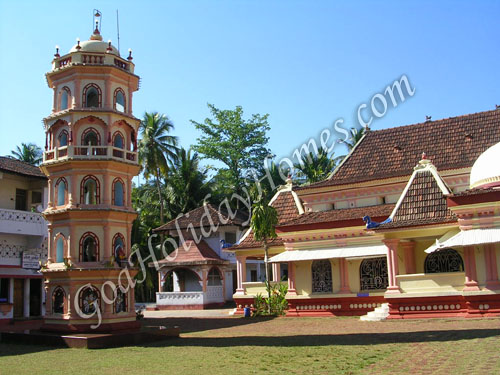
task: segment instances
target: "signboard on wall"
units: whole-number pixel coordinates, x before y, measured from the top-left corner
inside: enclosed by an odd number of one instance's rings
[[[22,254],[22,268],[29,269],[34,269],[38,270],[40,267],[40,263],[39,265],[40,258],[38,254],[35,254],[24,252]]]

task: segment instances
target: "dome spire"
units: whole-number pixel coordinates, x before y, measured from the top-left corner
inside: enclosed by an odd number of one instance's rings
[[[90,40],[98,40],[102,41],[101,30],[102,13],[99,10],[95,9],[93,11],[93,28],[95,23],[95,28],[92,35],[91,34]]]

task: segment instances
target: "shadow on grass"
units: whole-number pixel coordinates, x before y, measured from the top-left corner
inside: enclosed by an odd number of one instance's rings
[[[178,318],[147,318],[143,320],[143,326],[156,326],[163,325],[168,327],[179,326],[181,329],[181,333],[191,333],[204,331],[237,327],[269,321],[277,318],[273,317],[265,317],[251,318],[235,317],[213,318],[202,318],[180,317]]]
[[[266,347],[264,346],[285,347],[316,346],[355,345],[371,345],[403,343],[442,342],[477,339],[500,336],[500,329],[470,329],[468,330],[449,330],[381,333],[368,333],[346,334],[271,336],[249,336],[227,337],[183,337],[178,339],[167,341],[162,341],[144,345],[144,347],[181,346],[212,347],[230,347],[247,346]]]

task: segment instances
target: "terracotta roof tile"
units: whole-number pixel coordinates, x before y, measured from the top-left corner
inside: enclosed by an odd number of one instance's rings
[[[277,210],[278,216],[278,223],[280,224],[292,219],[298,216],[299,212],[294,198],[291,192],[287,191],[285,192],[281,192],[277,197],[272,203],[271,206]]]
[[[351,208],[317,212],[308,212],[280,225],[279,229],[285,231],[286,231],[287,227],[302,225],[309,225],[321,223],[325,223],[344,222],[348,220],[357,220],[357,222],[352,224],[352,226],[361,226],[365,224],[362,219],[366,214],[373,218],[379,218],[383,217],[384,219],[390,215],[396,205],[392,204],[383,205]]]
[[[30,177],[41,178],[46,179],[46,177],[43,173],[38,166],[34,166],[25,162],[9,157],[0,157],[0,170],[2,171]]]
[[[440,171],[471,167],[480,154],[493,145],[500,142],[500,110],[493,110],[434,121],[368,132],[363,140],[350,156],[331,178],[299,189],[307,189],[319,187],[340,185],[410,175],[415,164],[420,158],[421,152],[426,152],[427,156]]]
[[[176,222],[177,222],[180,229],[186,229],[191,224],[193,228],[208,227],[211,225],[208,219],[206,212],[208,212],[213,223],[217,226],[228,226],[232,225],[237,226],[242,226],[246,222],[248,218],[238,212],[234,218],[231,219],[227,211],[221,208],[220,213],[218,208],[207,202],[206,207],[202,206],[188,212],[176,219],[172,220],[165,224],[153,230],[155,232],[159,232],[177,229]]]
[[[185,245],[189,250],[185,249],[184,245],[180,245],[177,249],[177,255],[174,260],[171,261],[166,259],[159,261],[160,264],[165,265],[186,265],[209,264],[223,264],[229,262],[220,258],[218,254],[213,250],[210,247],[203,239],[198,244],[193,240],[186,240]]]
[[[295,200],[291,191],[284,190],[277,193],[278,194],[275,200],[270,205],[277,210],[278,218],[278,226],[285,222],[293,219],[299,216],[299,212]],[[240,244],[232,246],[230,250],[237,249],[258,248],[262,247],[262,242],[255,240],[251,231]],[[270,246],[279,246],[283,244],[283,242],[279,237],[274,239],[269,242]]]
[[[457,220],[455,215],[448,209],[446,197],[440,188],[435,178],[429,170],[417,172],[402,201],[393,217],[392,223],[385,224],[379,227],[382,229],[441,223],[453,222]]]

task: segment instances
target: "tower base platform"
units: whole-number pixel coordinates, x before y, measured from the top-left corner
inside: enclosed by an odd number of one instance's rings
[[[162,326],[144,326],[134,330],[124,330],[107,333],[60,333],[37,330],[13,331],[5,331],[0,333],[2,342],[7,343],[52,346],[74,348],[97,349],[115,347],[119,347],[140,345],[172,338],[178,338],[180,333],[180,328],[176,326],[169,328]]]

